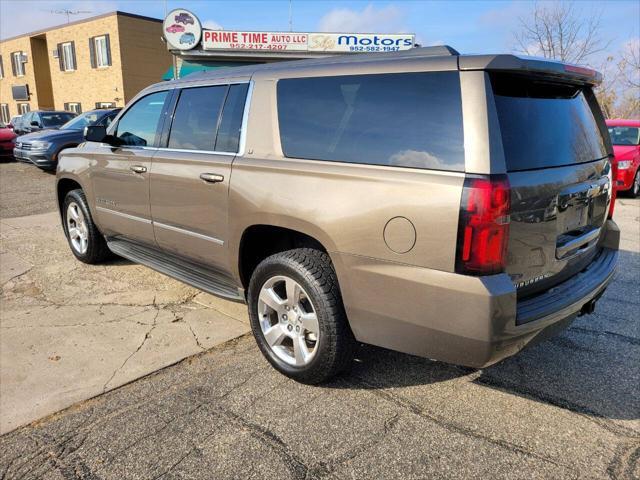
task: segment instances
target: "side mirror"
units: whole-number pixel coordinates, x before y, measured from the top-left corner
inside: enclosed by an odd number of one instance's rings
[[[89,125],[84,128],[84,141],[94,142],[105,143],[115,147],[122,145],[122,142],[119,138],[112,135],[107,135],[106,131],[107,127],[103,125]]]
[[[84,132],[84,137],[85,141],[96,142],[102,142],[109,143],[105,141],[107,140],[106,127],[101,125],[90,125],[85,127]]]
[[[33,126],[38,127],[40,126],[38,121],[31,121],[30,125]]]

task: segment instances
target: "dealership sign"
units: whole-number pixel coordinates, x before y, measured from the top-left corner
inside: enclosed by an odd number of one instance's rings
[[[170,12],[164,20],[163,25],[163,33],[165,38],[172,48],[180,50],[186,50],[191,49],[198,45],[201,39],[202,29],[199,19],[194,14],[187,10],[183,9],[177,9]]]
[[[285,32],[223,31],[204,30],[202,36],[202,49],[207,50],[254,50],[277,51],[294,51],[301,52],[305,51],[328,52],[364,52],[408,50],[414,46],[414,35],[406,34],[372,34],[342,33],[309,33]]]
[[[371,34],[349,33],[309,33],[308,51],[315,51],[342,52],[360,52],[409,50],[414,47],[415,36],[410,34]]]
[[[307,33],[277,32],[259,32],[237,31],[222,31],[206,30],[203,32],[202,47],[206,50],[254,50],[307,51],[308,37]]]
[[[281,52],[285,51],[298,52],[386,52],[412,49],[415,42],[415,36],[411,34],[373,34],[351,33],[322,33],[231,31],[202,29],[196,16],[187,10],[179,9],[169,13],[163,24],[164,35],[171,47],[181,50],[186,50],[199,47],[204,50],[219,51],[264,51]]]

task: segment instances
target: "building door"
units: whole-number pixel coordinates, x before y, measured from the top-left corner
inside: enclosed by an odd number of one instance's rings
[[[52,85],[49,63],[49,58],[46,37],[43,33],[42,35],[36,36],[30,38],[34,75],[39,109],[55,109]]]

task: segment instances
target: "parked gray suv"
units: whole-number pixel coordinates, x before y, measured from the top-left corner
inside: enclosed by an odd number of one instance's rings
[[[327,379],[350,364],[356,341],[472,367],[488,366],[567,326],[578,315],[591,312],[613,275],[618,256],[619,230],[607,213],[611,198],[611,147],[604,121],[591,87],[601,81],[598,73],[572,65],[510,55],[460,55],[449,47],[430,47],[404,52],[347,56],[225,69],[154,85],[141,92],[108,127],[88,127],[85,143],[60,155],[57,189],[63,226],[73,253],[81,262],[97,263],[113,252],[219,296],[248,304],[252,328],[259,347],[276,369],[300,381],[314,383]]]

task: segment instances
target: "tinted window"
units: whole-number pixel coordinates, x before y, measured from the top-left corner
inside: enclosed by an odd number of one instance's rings
[[[288,157],[445,170],[464,171],[463,135],[459,76],[457,72],[435,72],[427,73],[387,74],[291,79],[278,81],[278,110],[281,140],[284,153]]]
[[[115,118],[117,116],[118,112],[116,111],[105,116],[99,123],[101,125],[108,127],[112,122]]]
[[[62,112],[41,112],[39,115],[41,124],[45,127],[53,127],[60,126],[64,124],[75,117],[76,115],[72,113]]]
[[[214,151],[216,131],[220,112],[227,90],[227,85],[223,86],[188,88],[181,91],[175,112],[170,134],[168,147],[173,148]]]
[[[121,140],[124,145],[145,146],[155,146],[155,139],[164,103],[168,93],[164,91],[151,94],[142,98],[131,107],[125,113],[118,123],[116,136]]]
[[[601,134],[583,90],[579,87],[568,85],[550,83],[528,78],[506,75],[492,75],[492,82],[505,156],[508,170],[523,170],[575,164],[603,158],[607,155]]]
[[[87,125],[91,125],[95,124],[98,119],[102,116],[102,112],[96,111],[89,111],[91,112],[86,112],[76,117],[64,124],[61,128],[61,130],[83,130]]]
[[[625,146],[638,145],[640,144],[640,128],[636,127],[610,126],[608,129],[612,144],[617,145]]]
[[[215,150],[222,152],[237,152],[239,148],[240,133],[248,84],[231,85],[226,99],[222,117],[217,136]]]

